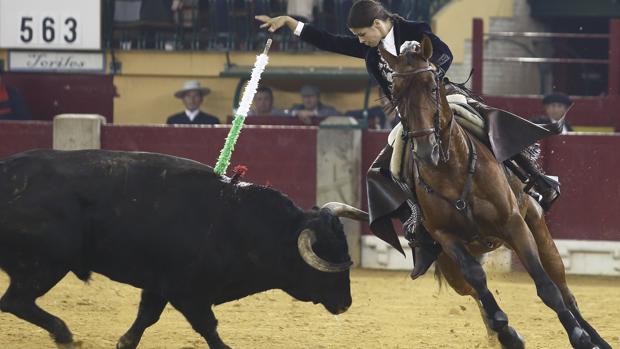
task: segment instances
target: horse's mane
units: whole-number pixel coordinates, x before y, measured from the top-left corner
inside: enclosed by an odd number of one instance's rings
[[[482,96],[477,94],[470,89],[466,85],[470,79],[473,72],[473,69],[469,77],[465,81],[460,83],[452,81],[447,77],[443,77],[443,81],[444,85],[450,85],[457,90],[457,92],[475,100],[479,102],[485,102]]]

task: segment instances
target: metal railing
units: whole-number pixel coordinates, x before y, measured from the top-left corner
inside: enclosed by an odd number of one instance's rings
[[[475,93],[482,94],[483,70],[484,62],[500,62],[563,64],[602,65],[608,65],[607,84],[607,95],[620,95],[620,19],[611,19],[609,23],[609,34],[563,33],[525,32],[505,32],[483,33],[483,23],[482,19],[473,19],[473,25],[472,48],[472,67],[474,71],[472,82],[472,89]],[[511,41],[512,38],[538,38],[551,39],[555,38],[568,39],[591,40],[607,40],[609,47],[608,59],[588,58],[576,58],[538,57],[485,57],[484,52],[484,38],[486,37],[490,40],[500,40]]]

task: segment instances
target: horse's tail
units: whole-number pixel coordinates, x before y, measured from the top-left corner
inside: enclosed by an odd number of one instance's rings
[[[440,266],[436,263],[435,264],[434,277],[437,282],[439,287],[439,291],[441,291],[446,281],[446,280],[441,270]]]
[[[443,273],[439,264],[435,262],[434,275],[435,279],[438,284],[440,293],[447,281]],[[481,255],[479,256],[475,256],[476,260],[482,265],[484,262],[485,255]]]

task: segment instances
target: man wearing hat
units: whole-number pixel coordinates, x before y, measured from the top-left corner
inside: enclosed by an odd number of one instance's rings
[[[542,102],[544,107],[545,115],[533,119],[531,122],[545,124],[543,123],[557,122],[565,115],[572,103],[569,97],[563,93],[556,92],[545,95]],[[565,119],[562,133],[564,134],[574,130]]]
[[[324,117],[337,115],[341,114],[337,110],[330,106],[325,105],[320,102],[320,91],[318,87],[313,85],[303,85],[300,91],[303,103],[295,105],[291,108],[291,115],[299,118],[306,123],[310,123],[310,117]]]
[[[167,120],[166,124],[220,124],[218,117],[200,111],[200,107],[203,101],[204,96],[208,94],[211,91],[205,87],[201,87],[200,83],[196,80],[191,80],[185,82],[182,88],[173,95],[177,98],[182,99],[183,103],[185,107],[185,111],[179,113],[171,116]]]

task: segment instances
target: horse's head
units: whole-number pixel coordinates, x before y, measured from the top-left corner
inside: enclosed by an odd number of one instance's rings
[[[441,130],[447,127],[451,120],[443,116],[449,116],[448,112],[444,111],[444,95],[441,89],[440,77],[435,66],[430,63],[433,50],[431,41],[425,35],[421,44],[408,48],[398,56],[394,56],[380,46],[379,51],[393,71],[393,88],[392,92],[393,100],[393,106],[398,109],[404,129],[408,136],[413,139],[416,155],[423,161],[437,165],[441,156],[443,161],[447,161],[447,149],[442,149],[441,138]]]

